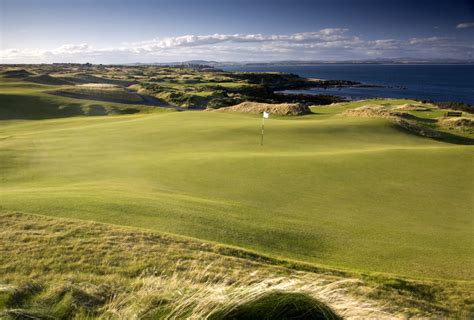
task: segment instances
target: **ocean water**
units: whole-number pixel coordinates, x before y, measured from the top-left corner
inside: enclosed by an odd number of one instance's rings
[[[451,101],[462,102],[474,105],[474,65],[388,65],[340,64],[321,64],[323,65],[299,66],[228,66],[221,69],[232,71],[243,71],[252,72],[275,71],[293,73],[304,77],[337,80],[348,80],[357,81],[365,84],[382,85],[383,88],[374,87],[366,88],[331,88],[325,89],[317,88],[305,90],[292,90],[287,92],[300,93],[325,94],[342,96],[352,100],[357,100],[380,97],[393,98],[413,98],[431,100],[436,102],[445,101]]]

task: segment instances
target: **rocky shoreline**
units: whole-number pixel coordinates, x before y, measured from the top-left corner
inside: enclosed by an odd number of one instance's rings
[[[348,80],[327,80],[307,78],[305,83],[301,85],[288,87],[288,86],[283,90],[278,90],[274,92],[276,99],[279,103],[305,103],[325,105],[328,104],[349,101],[346,98],[336,95],[296,93],[286,92],[289,90],[307,90],[319,88],[325,89],[330,88],[345,88],[349,87],[368,88],[382,88],[385,86],[369,84]]]

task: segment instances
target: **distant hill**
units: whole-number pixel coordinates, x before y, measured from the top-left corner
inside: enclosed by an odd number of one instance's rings
[[[24,78],[34,74],[29,72],[24,69],[15,69],[13,70],[9,70],[5,71],[2,73],[4,77],[9,78]]]
[[[124,65],[202,65],[215,67],[253,65],[257,66],[266,65],[270,66],[274,65],[276,66],[281,65],[290,66],[328,64],[474,64],[474,59],[467,60],[457,59],[423,59],[407,57],[402,57],[398,58],[389,58],[342,60],[289,60],[267,61],[217,61],[197,60],[193,60],[177,62],[165,62],[143,63],[138,62]]]
[[[230,65],[300,65],[329,64],[474,64],[474,60],[445,59],[425,59],[411,58],[407,57],[405,58],[372,59],[358,60],[285,60],[281,61],[261,62],[222,62],[215,65],[215,66]]]

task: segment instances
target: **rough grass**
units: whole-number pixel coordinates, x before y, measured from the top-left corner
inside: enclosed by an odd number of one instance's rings
[[[381,105],[366,105],[359,107],[347,109],[341,113],[344,116],[363,118],[381,118],[390,120],[396,126],[418,135],[431,138],[458,143],[470,144],[474,144],[474,127],[472,119],[467,117],[455,118],[451,118],[439,117],[437,122],[433,120],[430,112],[426,118],[423,113],[437,108],[430,104],[405,104],[401,106],[394,106],[386,103]],[[457,130],[457,135],[451,135],[450,130]]]
[[[380,105],[366,105],[364,106],[358,107],[344,111],[342,114],[346,116],[354,117],[367,118],[389,118],[393,117],[389,109],[384,106]]]
[[[185,108],[197,107],[202,108],[207,104],[208,100],[212,95],[206,94],[199,94],[199,92],[193,92],[187,93],[179,91],[165,91],[154,94],[154,96],[167,102],[167,103]]]
[[[238,112],[245,113],[259,113],[268,112],[274,115],[287,116],[294,116],[306,114],[311,113],[311,110],[306,106],[301,104],[295,103],[272,104],[251,102],[244,102],[237,105],[229,107],[222,108],[215,110],[211,109],[209,110],[216,111]]]
[[[469,315],[469,302],[472,297],[472,287],[464,283],[445,283],[441,286],[434,283],[421,283],[400,279],[378,278],[354,278],[354,275],[333,273],[329,270],[314,272],[300,271],[302,266],[284,267],[283,263],[243,251],[195,240],[141,230],[73,220],[58,219],[18,213],[2,213],[0,217],[2,228],[0,232],[0,311],[0,317],[8,319],[28,318],[95,319],[187,319],[279,319],[298,316],[316,318],[322,315],[329,319],[346,318],[386,318],[405,315],[430,316]]]
[[[405,104],[403,105],[394,107],[393,109],[395,110],[406,111],[429,111],[436,107],[432,106],[425,106],[421,104]]]
[[[6,314],[14,315],[23,313],[71,318],[75,315],[87,313],[91,316],[105,315],[112,318],[151,318],[158,315],[181,319],[185,316],[193,318],[213,314],[213,319],[222,319],[217,314],[228,313],[231,305],[242,305],[276,290],[283,296],[295,292],[304,295],[306,304],[314,300],[318,288],[322,290],[331,282],[341,280],[333,276],[320,277],[315,274],[293,275],[294,271],[264,265],[257,262],[221,255],[217,246],[200,242],[136,230],[130,230],[74,221],[48,219],[20,214],[3,214],[0,218],[5,229],[1,231],[2,260],[7,262],[1,266],[1,284],[9,284],[1,291],[6,294],[5,303]],[[343,293],[335,291],[323,298],[327,302],[338,297],[347,299],[348,304],[358,301],[347,292]],[[313,292],[302,287],[303,279],[312,276]],[[362,306],[349,312],[373,313]],[[340,312],[348,314],[339,307]],[[371,302],[374,308],[378,304]]]
[[[452,118],[440,118],[439,121],[439,125],[443,127],[445,127],[451,130],[459,131],[471,134],[474,134],[474,118],[472,117],[456,117]]]

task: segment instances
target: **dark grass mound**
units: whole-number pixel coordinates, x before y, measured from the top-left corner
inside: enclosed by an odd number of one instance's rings
[[[8,70],[4,72],[3,71],[3,76],[7,78],[24,78],[33,75],[33,74],[23,69],[17,69],[13,70]]]
[[[51,85],[72,85],[75,83],[58,78],[53,77],[48,75],[39,75],[37,76],[31,76],[25,79],[26,81],[40,84]]]
[[[217,311],[208,318],[212,320],[230,319],[237,320],[272,320],[291,319],[295,320],[316,319],[343,319],[327,306],[304,293],[298,293],[275,291],[260,296],[254,300],[234,306],[231,306],[224,310]]]

